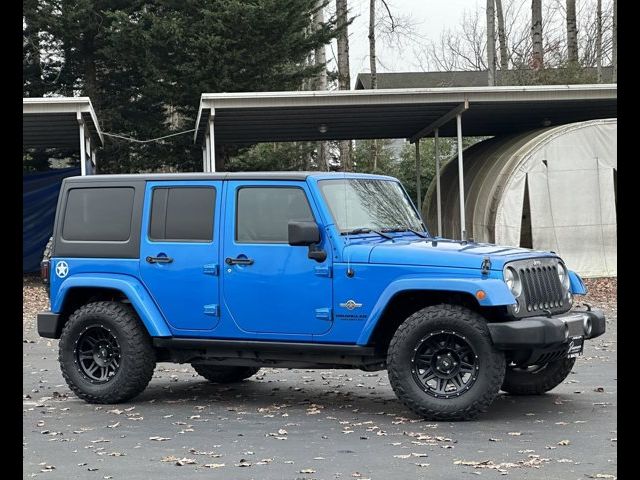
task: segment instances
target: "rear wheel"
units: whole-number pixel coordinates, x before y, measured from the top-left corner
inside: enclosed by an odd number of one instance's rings
[[[69,387],[77,396],[90,403],[117,403],[129,400],[143,391],[151,379],[155,366],[155,353],[149,335],[140,322],[134,310],[130,306],[117,302],[101,301],[87,304],[79,308],[72,314],[62,330],[59,346],[59,360],[63,376]]]
[[[485,411],[497,396],[505,374],[505,363],[504,354],[493,347],[485,320],[479,314],[461,306],[444,304],[425,308],[411,315],[396,331],[388,349],[387,362],[390,383],[396,394],[411,410],[427,419],[444,420],[468,420]]]
[[[192,364],[192,366],[199,375],[214,383],[233,383],[242,381],[256,374],[261,369],[257,367],[225,366],[212,365]]]
[[[518,395],[536,395],[544,393],[554,388],[564,381],[571,371],[575,363],[575,358],[564,358],[541,365],[535,365],[527,367],[519,367],[511,366],[507,367],[503,384],[501,389],[509,394]]]

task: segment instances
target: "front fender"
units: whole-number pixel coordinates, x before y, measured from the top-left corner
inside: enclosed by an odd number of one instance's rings
[[[490,278],[482,279],[447,278],[405,278],[393,282],[383,291],[373,309],[358,339],[357,345],[367,345],[371,335],[386,306],[396,294],[405,291],[421,290],[430,291],[445,291],[466,293],[471,294],[475,299],[477,290],[483,290],[486,295],[484,299],[478,301],[481,306],[492,306],[509,305],[515,303],[515,298],[511,293],[503,280]]]
[[[167,323],[150,295],[140,281],[133,277],[127,275],[115,274],[104,275],[96,274],[76,274],[64,280],[60,286],[51,308],[51,312],[60,313],[67,293],[74,288],[106,288],[118,290],[124,294],[129,300],[145,326],[150,336],[154,337],[171,336]]]

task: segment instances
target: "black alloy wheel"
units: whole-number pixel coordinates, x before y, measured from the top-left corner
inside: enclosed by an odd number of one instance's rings
[[[120,346],[117,339],[109,329],[101,325],[92,325],[85,328],[78,338],[76,342],[74,351],[76,364],[80,372],[93,383],[98,384],[109,382],[116,375],[119,370],[121,359],[121,353]]]
[[[439,331],[430,333],[419,341],[414,350],[414,354],[412,358],[412,372],[415,382],[428,394],[436,398],[446,399],[459,396],[468,391],[475,382],[477,378],[479,367],[478,358],[474,349],[461,334],[453,331]]]

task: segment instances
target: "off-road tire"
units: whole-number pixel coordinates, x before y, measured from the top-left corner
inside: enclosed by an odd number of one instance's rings
[[[547,363],[542,369],[530,372],[507,367],[504,380],[501,389],[506,392],[512,395],[539,395],[551,390],[564,381],[570,373],[575,363],[575,358],[565,358]]]
[[[196,364],[192,364],[193,367],[199,375],[210,381],[210,382],[223,384],[226,383],[233,383],[242,381],[256,374],[261,369],[258,367],[226,366],[210,365]]]
[[[145,389],[152,377],[155,368],[156,358],[151,339],[131,306],[122,303],[106,301],[99,301],[86,304],[77,309],[70,317],[63,328],[59,344],[59,361],[63,376],[70,389],[80,398],[90,403],[113,404],[127,401],[135,397]],[[84,329],[94,324],[99,325],[110,330],[119,343],[121,355],[120,365],[116,373],[106,383],[94,384],[83,374],[75,359],[75,345]]]
[[[398,398],[415,413],[429,420],[459,421],[472,419],[486,411],[498,394],[504,378],[506,366],[504,353],[494,348],[485,319],[478,313],[458,305],[440,304],[423,308],[410,316],[398,327],[389,345],[387,356],[387,366],[390,383]],[[426,393],[414,380],[411,369],[411,360],[416,347],[423,337],[433,332],[442,330],[455,332],[463,336],[477,354],[478,369],[475,381],[468,390],[454,398],[436,398]]]

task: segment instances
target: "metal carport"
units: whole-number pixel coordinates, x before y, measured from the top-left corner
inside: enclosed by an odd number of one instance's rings
[[[94,109],[88,97],[40,97],[36,98],[23,98],[23,148],[62,148],[80,151],[80,166],[82,175],[89,175],[95,173],[96,159],[95,152],[96,148],[103,145],[103,138]]]
[[[216,171],[216,145],[229,144],[238,145],[278,141],[305,141],[405,138],[416,144],[416,174],[420,171],[419,139],[427,136],[458,137],[458,157],[460,172],[460,203],[464,206],[464,178],[462,170],[462,120],[464,116],[464,134],[468,136],[487,136],[524,131],[535,128],[617,116],[617,84],[597,84],[591,85],[468,87],[415,89],[382,89],[376,90],[264,92],[202,94],[196,124],[194,141],[203,147],[203,171]],[[464,208],[461,208],[461,238],[465,238]],[[439,158],[436,141],[436,174],[439,178]],[[420,186],[418,182],[418,206],[421,198]]]

